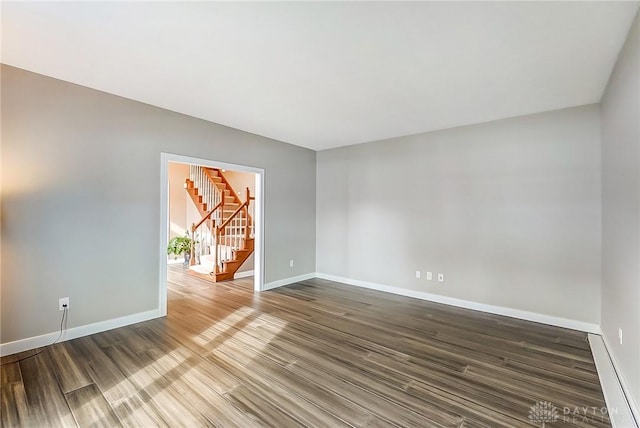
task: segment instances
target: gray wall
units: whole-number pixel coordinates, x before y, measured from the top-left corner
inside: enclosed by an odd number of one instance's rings
[[[617,362],[638,409],[640,402],[640,18],[637,16],[611,76],[601,104],[602,130],[602,183],[603,197],[602,290],[602,329],[611,353]],[[618,342],[618,328],[623,328],[623,345]]]
[[[600,320],[601,209],[600,136],[598,105],[569,109],[319,152],[317,158],[317,272],[457,298],[598,324]],[[445,282],[426,281],[424,271],[445,273]],[[415,279],[415,270],[423,271],[422,279]]]
[[[315,271],[315,152],[10,67],[2,66],[2,230],[1,339],[3,343],[56,331],[59,322],[58,297],[71,297],[69,328],[154,309],[158,306],[160,206],[160,152],[166,152],[257,167],[265,168],[265,273],[267,282]],[[292,257],[296,260],[294,269],[288,267]]]

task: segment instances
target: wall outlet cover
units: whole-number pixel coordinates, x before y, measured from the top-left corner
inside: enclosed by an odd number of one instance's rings
[[[62,297],[64,298],[59,298],[59,311],[63,311],[65,309],[65,305],[66,305],[66,309],[69,309],[69,297]]]

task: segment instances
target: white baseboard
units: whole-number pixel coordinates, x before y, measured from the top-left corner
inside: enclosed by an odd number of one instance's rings
[[[65,341],[121,327],[161,317],[160,309],[155,309],[149,311],[143,312],[108,320],[71,328],[63,332],[59,342]],[[56,332],[0,344],[0,356],[5,356],[33,349],[51,344],[59,336],[59,331]]]
[[[631,390],[628,385],[620,369],[620,365],[618,364],[616,359],[613,353],[609,351],[611,347],[605,335],[603,333],[602,339],[609,356],[611,362],[617,375],[620,385],[624,393],[633,416],[635,417],[636,428],[640,428],[640,408],[637,402],[633,400]]]
[[[294,277],[286,278],[268,283],[265,283],[263,286],[262,291],[266,291],[275,288],[291,284],[305,280],[311,279],[316,277],[316,273],[309,273],[307,274],[299,275]]]
[[[234,279],[238,279],[243,278],[254,276],[254,270],[248,270],[250,271],[236,272],[234,275]]]
[[[64,331],[59,341],[61,342],[129,325],[149,320],[163,316],[159,309],[156,309],[122,317],[71,328]],[[42,335],[0,344],[0,356],[5,356],[49,345],[58,338],[59,331]],[[315,277],[315,273],[309,273],[264,284],[263,291],[305,280],[310,279]],[[255,275],[253,270],[236,274],[236,278]]]
[[[526,320],[596,334],[601,334],[600,325],[537,313],[511,308],[491,305],[424,292],[412,290],[364,281],[322,273],[316,273],[317,278],[333,281],[356,286],[415,298],[449,305],[474,310]]]
[[[613,428],[638,428],[640,425],[640,415],[636,406],[631,397],[630,392],[625,381],[613,356],[610,352],[606,340],[603,336],[590,334],[588,335],[589,341],[606,403]]]

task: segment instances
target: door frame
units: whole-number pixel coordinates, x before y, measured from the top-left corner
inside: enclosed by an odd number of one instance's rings
[[[169,162],[188,164],[223,169],[233,170],[255,174],[255,193],[254,228],[254,291],[263,291],[264,280],[264,169],[255,167],[169,153],[161,152],[160,185],[160,237],[159,260],[159,308],[162,316],[167,316],[167,255],[166,251],[169,237],[169,203],[168,168]]]

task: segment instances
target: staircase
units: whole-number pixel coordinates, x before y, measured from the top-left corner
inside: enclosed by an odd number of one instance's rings
[[[243,201],[229,183],[221,170],[214,168],[190,166],[190,175],[186,182],[186,189],[202,218],[199,223],[192,225],[191,235],[195,242],[192,249],[190,271],[200,276],[216,282],[233,279],[236,272],[254,251],[253,221],[250,214],[252,197],[247,187]]]

